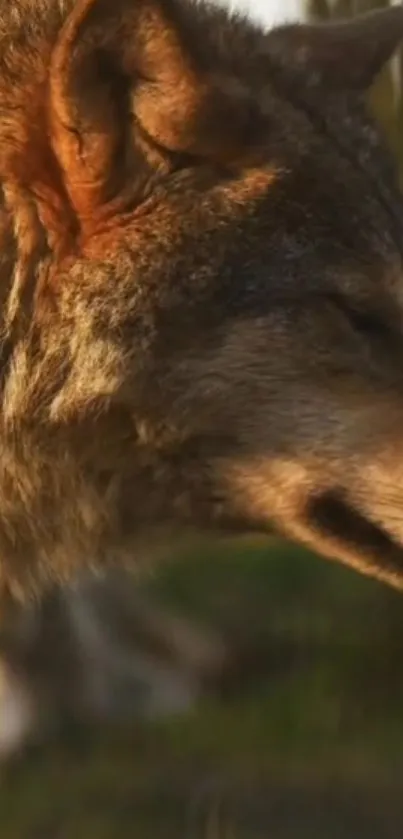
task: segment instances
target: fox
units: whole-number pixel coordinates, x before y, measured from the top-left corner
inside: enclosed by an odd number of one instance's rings
[[[0,0],[0,110],[0,586],[3,597],[29,602],[53,583],[64,584],[83,570],[131,566],[138,573],[162,560],[168,550],[196,535],[277,534],[402,590],[403,584],[403,200],[393,159],[367,105],[367,90],[403,39],[402,5],[331,23],[287,24],[268,29],[226,9],[190,0]]]

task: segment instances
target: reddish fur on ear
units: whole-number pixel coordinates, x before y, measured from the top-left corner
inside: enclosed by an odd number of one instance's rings
[[[194,55],[179,7],[173,0],[78,0],[61,33],[53,55],[51,73],[51,120],[53,145],[64,172],[71,199],[79,214],[86,214],[115,196],[123,184],[122,162],[130,155],[130,145],[133,141],[133,120],[150,140],[166,153],[185,153],[227,161],[238,154],[244,143],[251,115],[251,95],[236,79],[211,77]]]

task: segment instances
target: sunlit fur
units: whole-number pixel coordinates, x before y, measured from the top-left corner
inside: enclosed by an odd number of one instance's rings
[[[237,531],[274,529],[401,587],[403,581],[403,207],[391,162],[364,107],[365,90],[403,36],[402,7],[349,24],[321,28],[294,26],[267,33],[224,10],[176,0],[0,0],[0,178],[3,195],[0,220],[1,384],[0,413],[0,582],[5,589],[20,597],[93,562],[149,563],[195,530]]]

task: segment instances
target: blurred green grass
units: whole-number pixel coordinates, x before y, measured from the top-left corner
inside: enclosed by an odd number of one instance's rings
[[[401,801],[403,758],[403,614],[401,597],[381,584],[286,544],[259,545],[230,543],[225,546],[207,544],[169,564],[144,586],[184,615],[196,616],[222,630],[235,646],[251,651],[252,663],[244,659],[237,690],[222,699],[209,699],[185,717],[161,722],[69,730],[59,741],[32,752],[26,759],[6,771],[0,783],[0,836],[4,839],[112,839],[123,837],[233,839],[264,836],[278,813],[273,839],[309,836],[313,839],[402,836],[403,820]],[[260,649],[259,667],[254,667],[253,650]],[[371,826],[363,833],[365,820],[371,812]],[[393,815],[391,832],[384,826]]]

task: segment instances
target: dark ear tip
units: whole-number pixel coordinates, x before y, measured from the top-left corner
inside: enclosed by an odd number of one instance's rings
[[[281,56],[283,63],[289,61],[302,72],[314,72],[316,79],[323,83],[339,89],[365,89],[370,87],[375,77],[391,57],[403,40],[403,3],[385,8],[375,9],[351,18],[322,22],[284,25],[271,31],[268,37],[271,50]]]

